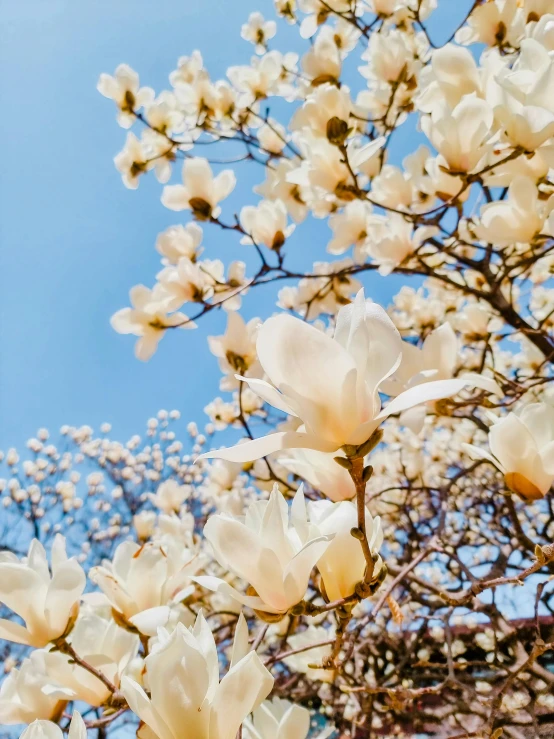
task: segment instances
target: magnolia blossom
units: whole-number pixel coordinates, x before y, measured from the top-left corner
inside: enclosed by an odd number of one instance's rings
[[[243,374],[247,373],[256,376],[259,372],[259,366],[256,353],[256,339],[261,319],[253,318],[247,324],[237,312],[228,313],[226,332],[220,336],[208,336],[208,343],[210,350],[218,359],[220,369],[224,374],[220,384],[222,390],[234,389],[239,385],[235,377],[236,372]]]
[[[242,25],[241,30],[241,37],[255,45],[256,54],[263,54],[266,49],[267,41],[275,36],[276,32],[276,25],[275,21],[266,21],[261,13],[257,12],[250,13],[247,23]]]
[[[527,406],[518,414],[512,412],[495,422],[489,432],[490,453],[476,446],[465,444],[464,447],[473,458],[490,460],[503,474],[507,487],[528,502],[545,497],[554,480],[554,407],[545,403],[534,403]]]
[[[102,591],[123,622],[128,622],[143,634],[154,635],[158,626],[164,626],[170,617],[171,607],[186,599],[194,589],[191,583],[191,578],[204,564],[203,558],[198,554],[184,547],[177,542],[166,540],[163,546],[151,543],[141,546],[131,541],[124,541],[117,547],[112,561],[91,569],[89,577]]]
[[[130,189],[137,189],[139,184],[139,179],[141,175],[153,168],[154,164],[145,144],[143,140],[138,139],[133,132],[129,132],[126,138],[124,147],[114,158],[114,164],[122,176],[122,180],[125,186]]]
[[[434,107],[430,117],[422,119],[422,128],[432,143],[443,158],[448,168],[454,173],[465,172],[470,173],[479,167],[489,150],[488,141],[493,121],[493,111],[486,102],[472,94],[464,97],[458,105],[451,111],[446,105]]]
[[[455,324],[458,330],[469,338],[476,339],[482,339],[487,338],[490,334],[495,322],[490,310],[487,306],[480,303],[469,304],[457,315]]]
[[[305,739],[309,733],[310,725],[310,714],[309,710],[299,705],[294,704],[287,700],[276,697],[271,700],[265,701],[254,710],[252,720],[246,720],[243,726],[243,736],[247,739]]]
[[[59,725],[51,721],[36,719],[21,734],[20,739],[63,739],[64,735]],[[73,711],[68,733],[68,739],[87,739],[87,732],[85,724],[79,712]]]
[[[367,255],[367,249],[372,211],[372,205],[361,200],[354,200],[346,205],[342,210],[330,216],[329,225],[333,232],[333,238],[327,246],[327,251],[331,254],[343,254],[350,246],[354,245],[354,256],[357,262],[363,262]]]
[[[306,76],[311,80],[314,87],[325,82],[336,83],[340,77],[342,62],[340,53],[333,36],[333,29],[326,25],[319,33],[310,49],[305,53],[301,60],[302,68]]]
[[[279,250],[295,228],[295,224],[287,225],[287,211],[285,205],[279,200],[272,201],[264,200],[257,206],[246,206],[242,208],[240,215],[240,223],[247,235],[241,239],[241,244],[262,244],[270,249]]]
[[[384,276],[389,274],[422,246],[425,241],[438,233],[438,228],[431,226],[423,226],[413,230],[412,224],[401,215],[393,213],[382,219],[377,220],[377,216],[369,222],[369,235],[367,251],[379,265],[379,273]]]
[[[429,333],[420,348],[406,341],[402,342],[402,359],[399,366],[389,379],[383,383],[383,390],[392,396],[396,396],[410,388],[438,381],[450,380],[454,375],[459,359],[459,344],[455,333],[450,324],[446,323]],[[493,379],[474,373],[464,373],[460,377],[467,385],[480,388],[498,396],[502,396],[502,390]],[[405,410],[401,415],[401,422],[417,434],[421,431],[426,414],[426,407],[422,405]]]
[[[30,657],[23,660],[20,667],[12,669],[0,685],[0,724],[5,725],[28,723],[37,719],[53,720],[57,721],[62,715],[66,702],[53,695],[49,695],[45,689],[50,681],[44,662],[44,651],[37,650],[31,653]]]
[[[72,647],[81,658],[100,672],[118,688],[122,674],[137,654],[139,645],[139,637],[121,628],[112,620],[107,620],[91,612],[79,618],[70,638]],[[93,706],[102,706],[111,695],[106,685],[89,671],[77,664],[67,655],[57,652],[45,652],[43,656],[45,669],[48,676],[48,683],[44,690],[48,695],[62,701],[83,701]]]
[[[437,104],[444,102],[453,110],[465,95],[481,92],[481,82],[478,65],[468,49],[449,43],[433,52],[430,65],[423,70],[420,79],[421,92],[417,99],[417,106],[420,111],[427,113],[431,113]]]
[[[157,489],[155,494],[149,493],[148,496],[151,502],[160,510],[168,514],[173,512],[178,513],[183,503],[190,495],[191,491],[190,486],[186,485],[180,485],[174,480],[170,479],[160,484]]]
[[[129,677],[123,678],[122,691],[130,707],[147,726],[151,734],[162,739],[180,739],[184,732],[195,739],[234,739],[244,718],[267,697],[273,685],[273,678],[254,651],[249,651],[247,624],[242,614],[237,623],[229,670],[220,682],[219,677],[218,654],[213,634],[204,617],[200,613],[192,631],[179,624],[170,636],[161,629],[156,650],[145,659],[150,696],[146,694],[140,685]]]
[[[349,130],[348,125],[352,108],[352,103],[348,88],[344,87],[338,88],[334,85],[325,84],[316,88],[307,98],[302,107],[298,109],[289,123],[292,130],[301,130],[305,128],[310,130],[317,136],[328,138],[333,126],[330,121],[335,120],[335,128],[339,127],[342,132],[342,144],[345,140]]]
[[[468,19],[468,23],[457,31],[455,39],[459,44],[467,44],[478,42],[491,46],[503,43],[515,44],[523,29],[523,17],[517,15],[518,3],[514,0],[502,0],[498,2],[489,2],[479,5],[473,9]]]
[[[508,196],[505,200],[501,200],[487,204],[481,210],[479,221],[475,227],[475,231],[478,237],[483,240],[499,246],[504,246],[515,243],[529,243],[545,228],[545,221],[554,208],[554,195],[544,202],[536,185],[531,178],[521,175],[514,178],[509,187]],[[546,232],[554,233],[554,224],[549,221],[546,225]]]
[[[208,220],[219,215],[220,209],[217,204],[229,195],[235,187],[236,179],[232,170],[224,170],[214,177],[210,165],[206,159],[197,157],[186,160],[183,166],[183,185],[169,185],[165,187],[162,196],[162,203],[171,210],[178,211],[190,208],[197,220]]]
[[[75,558],[67,558],[64,536],[56,535],[52,546],[50,570],[44,546],[34,538],[29,548],[27,557],[20,561],[12,552],[0,552],[0,601],[24,620],[25,626],[7,619],[0,619],[0,638],[26,645],[41,647],[59,638],[70,630],[78,614],[80,598],[85,588],[86,580],[85,574]]]
[[[501,103],[495,109],[495,115],[501,122],[506,136],[513,145],[521,147],[527,151],[533,151],[538,148],[554,135],[554,60],[542,44],[533,39],[526,39],[521,42],[521,53],[512,67],[506,66],[501,70],[496,78],[501,90]]]
[[[317,564],[317,568],[321,575],[327,598],[332,601],[352,595],[357,584],[363,580],[366,567],[366,562],[360,542],[351,535],[351,530],[358,525],[357,508],[355,504],[349,501],[334,503],[322,500],[310,502],[307,507],[307,517],[303,521],[306,531],[310,530],[312,537],[316,531],[323,536],[332,536],[332,540]],[[366,531],[369,547],[376,560],[372,575],[377,576],[382,566],[382,560],[378,555],[383,539],[380,517],[373,518],[366,507],[365,512]],[[297,528],[301,530],[302,524],[297,522]]]
[[[194,262],[201,253],[202,229],[198,224],[193,222],[185,225],[179,225],[171,226],[159,235],[156,242],[156,249],[166,260],[164,264],[176,265],[182,257],[186,257],[190,260]]]
[[[365,299],[362,289],[352,304],[342,307],[338,314],[333,338],[293,316],[283,315],[268,319],[260,329],[257,341],[258,358],[270,382],[251,378],[243,378],[252,390],[271,405],[289,415],[298,417],[302,424],[298,431],[283,431],[230,448],[206,453],[203,457],[217,457],[238,462],[250,461],[286,448],[305,448],[334,453],[341,445],[362,445],[387,417],[424,403],[453,395],[472,383],[474,378],[439,379],[412,386],[393,400],[381,411],[379,388],[398,368],[402,357],[403,345],[397,329],[381,307]]]
[[[178,312],[168,315],[172,298],[160,289],[151,290],[143,285],[137,285],[130,290],[130,300],[133,307],[124,308],[116,312],[111,319],[112,328],[120,334],[132,334],[140,337],[135,346],[135,354],[138,359],[146,361],[152,357],[156,350],[159,342],[168,328],[174,327],[188,329],[195,328],[196,324],[188,318],[185,314]]]
[[[276,485],[268,501],[256,501],[249,506],[244,516],[232,516],[224,513],[212,515],[204,527],[204,535],[213,548],[216,559],[222,565],[250,584],[255,594],[243,595],[223,580],[210,576],[195,577],[196,582],[209,589],[230,595],[241,603],[258,611],[275,614],[283,613],[302,600],[306,592],[312,569],[328,547],[330,538],[324,534],[311,536],[304,530],[302,539],[295,526],[295,510],[304,507],[302,488],[296,494],[291,511]]]
[[[97,86],[98,91],[104,96],[114,100],[119,109],[117,117],[118,123],[124,128],[130,128],[136,119],[134,113],[139,111],[144,106],[152,102],[154,98],[154,91],[148,87],[139,88],[139,75],[126,64],[121,64],[116,68],[114,76],[103,73],[100,77]]]

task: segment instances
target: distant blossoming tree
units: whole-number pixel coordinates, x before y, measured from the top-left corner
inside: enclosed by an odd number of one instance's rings
[[[206,313],[226,311],[226,330],[206,341],[221,370],[220,397],[205,399],[208,422],[202,434],[191,421],[186,446],[175,438],[176,410],[149,420],[147,434],[122,444],[109,438],[110,429],[64,428],[58,450],[41,429],[23,460],[13,448],[5,453],[6,479],[1,481],[0,628],[5,675],[0,687],[0,724],[22,728],[25,739],[73,739],[136,731],[139,739],[304,739],[308,737],[479,739],[552,737],[554,729],[554,383],[554,6],[551,0],[475,0],[457,27],[435,29],[433,14],[453,15],[450,0],[386,0],[274,0],[275,21],[253,12],[240,33],[256,54],[249,65],[229,67],[225,79],[212,80],[198,50],[179,59],[168,89],[155,93],[125,64],[99,78],[98,90],[113,101],[119,126],[130,130],[115,163],[126,187],[134,189],[151,173],[161,182],[161,202],[174,213],[156,243],[162,267],[149,286],[132,286],[129,304],[111,318],[116,332],[135,335],[137,359],[148,360],[174,328],[201,330]],[[279,287],[275,314],[246,321],[240,314],[251,295]],[[376,279],[393,273],[405,283],[384,308],[369,299]],[[245,167],[259,175],[253,196],[240,208],[229,207]],[[298,31],[302,54],[277,50],[280,24]],[[232,258],[224,264],[209,249],[220,238]],[[328,238],[317,237],[313,219],[328,220]],[[397,150],[413,141],[413,151],[401,161]]]

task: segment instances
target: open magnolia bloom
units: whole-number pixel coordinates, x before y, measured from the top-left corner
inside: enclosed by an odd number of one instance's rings
[[[251,461],[283,449],[304,448],[330,453],[345,445],[362,445],[385,418],[426,402],[448,397],[475,383],[473,378],[437,379],[410,387],[395,398],[382,411],[379,391],[384,381],[396,371],[402,358],[403,343],[395,326],[381,307],[365,299],[361,289],[354,302],[341,308],[338,314],[333,338],[296,317],[284,314],[268,319],[259,330],[257,349],[259,360],[270,382],[252,378],[242,378],[264,401],[287,414],[298,417],[303,424],[298,431],[282,431],[226,449],[209,452],[204,457],[217,457],[236,462]]]
[[[129,677],[123,677],[122,691],[132,711],[146,724],[148,731],[143,735],[163,739],[181,739],[184,735],[200,739],[235,739],[238,730],[245,717],[265,699],[273,687],[273,678],[256,653],[249,650],[247,623],[241,614],[237,623],[229,670],[220,682],[217,649],[212,631],[201,613],[191,631],[180,623],[170,636],[161,628],[156,650],[145,659],[150,695],[149,698],[141,686]]]
[[[80,658],[92,666],[118,687],[123,673],[138,652],[139,636],[122,629],[112,620],[108,620],[92,613],[80,616],[70,637],[71,645]],[[102,681],[90,672],[74,662],[70,656],[56,651],[44,651],[43,660],[49,683],[42,689],[44,693],[61,701],[83,701],[92,706],[102,706],[111,695],[110,691]]]
[[[534,403],[525,407],[518,416],[512,412],[495,423],[489,431],[489,439],[490,453],[478,447],[467,444],[462,445],[472,458],[489,460],[503,473],[507,487],[526,501],[532,501],[544,497],[549,490],[554,480],[554,407],[545,403]]]
[[[245,516],[232,516],[223,513],[211,516],[204,528],[204,536],[210,543],[219,564],[250,584],[257,595],[244,595],[219,578],[210,576],[195,577],[195,581],[208,589],[227,595],[258,611],[274,614],[284,613],[304,598],[312,569],[327,549],[331,537],[316,533],[312,536],[305,526],[301,533],[295,528],[295,520],[302,520],[295,512],[296,506],[301,511],[305,508],[302,487],[298,490],[290,511],[285,499],[275,486],[268,501],[255,501],[248,507]]]
[[[57,724],[47,720],[34,720],[21,734],[20,739],[63,739],[64,735],[61,728]],[[68,739],[87,739],[87,733],[85,724],[79,712],[73,711],[68,733]]]
[[[366,562],[360,542],[351,535],[351,529],[358,526],[357,510],[356,505],[350,501],[334,502],[323,500],[308,503],[306,519],[303,515],[302,506],[296,506],[295,511],[298,517],[295,522],[298,531],[309,531],[312,536],[317,532],[323,536],[332,536],[332,540],[317,564],[317,568],[322,577],[324,589],[329,602],[353,595],[356,585],[363,580],[366,567]],[[376,577],[383,565],[381,558],[378,554],[383,540],[380,517],[373,518],[366,507],[365,513],[366,531],[370,551],[376,559],[372,577]]]
[[[453,376],[459,361],[459,342],[453,329],[449,323],[445,323],[429,333],[420,348],[407,341],[402,341],[402,359],[399,366],[389,379],[382,384],[382,390],[392,396],[398,396],[410,388],[442,380],[450,380]],[[463,374],[458,378],[468,386],[476,387],[498,396],[503,396],[502,390],[492,378],[469,372]],[[429,403],[406,409],[400,417],[401,422],[415,433],[419,433],[423,426]]]
[[[55,696],[48,694],[45,689],[49,682],[44,661],[45,651],[37,650],[31,653],[29,658],[24,659],[19,668],[15,668],[11,670],[0,685],[0,725],[11,725],[29,723],[37,719],[42,719],[56,721],[61,717],[66,704],[66,700],[61,700]]]
[[[194,587],[191,583],[191,576],[197,573],[204,564],[204,560],[199,554],[184,547],[176,541],[172,542],[166,539],[163,547],[154,543],[148,543],[142,546],[133,541],[124,541],[117,547],[112,562],[107,561],[101,566],[92,568],[89,574],[91,580],[101,589],[122,623],[128,623],[144,634],[154,637],[158,627],[165,626],[170,618],[172,606],[176,606],[193,592]],[[86,598],[92,602],[98,601],[97,594],[91,594]]]
[[[54,540],[51,552],[51,571],[50,571],[45,550],[41,543],[35,539],[31,542],[27,557],[20,561],[12,552],[0,552],[0,601],[23,619],[25,626],[6,619],[0,619],[0,638],[35,647],[43,647],[62,636],[69,631],[78,614],[80,598],[85,588],[86,576],[76,559],[67,557],[64,537],[58,534]]]
[[[210,165],[206,159],[199,157],[195,157],[185,160],[183,167],[183,185],[166,185],[162,195],[162,203],[168,208],[175,211],[190,209],[197,220],[208,220],[212,217],[217,217],[221,210],[218,206],[219,202],[226,198],[233,191],[236,181],[233,170],[224,170],[214,177]]]
[[[248,719],[243,724],[243,736],[247,739],[306,739],[310,729],[310,711],[305,707],[294,704],[287,700],[276,697],[271,700],[265,701],[254,711],[252,720]],[[323,733],[318,735],[316,739],[323,739],[328,736],[334,731],[334,727],[330,726]]]
[[[122,334],[131,334],[139,337],[135,346],[135,354],[138,359],[146,361],[152,357],[156,350],[159,342],[163,337],[167,329],[176,327],[186,329],[196,328],[196,324],[188,319],[185,314],[178,312],[169,315],[171,298],[159,285],[151,290],[143,285],[137,285],[130,290],[130,300],[133,307],[127,307],[119,310],[111,317],[111,324],[115,331]]]

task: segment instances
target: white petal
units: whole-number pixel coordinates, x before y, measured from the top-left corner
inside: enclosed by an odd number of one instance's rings
[[[251,652],[230,670],[221,682],[217,690],[212,707],[210,726],[210,735],[222,739],[234,739],[241,724],[248,714],[267,697],[273,687],[274,679],[262,663],[256,652]]]
[[[389,403],[386,407],[377,417],[378,420],[383,419],[393,414],[399,413],[418,404],[449,397],[455,394],[464,388],[468,383],[462,379],[453,379],[449,380],[439,380],[421,384],[407,390],[399,395]]]
[[[280,432],[243,443],[230,448],[212,451],[201,455],[199,459],[219,458],[228,461],[240,463],[256,460],[282,449],[299,448],[307,448],[319,451],[330,452],[336,451],[339,445],[319,438],[311,434],[296,432]]]
[[[168,606],[160,606],[144,610],[127,620],[138,629],[138,631],[147,636],[156,636],[158,628],[163,627],[166,625],[170,615],[170,610]]]

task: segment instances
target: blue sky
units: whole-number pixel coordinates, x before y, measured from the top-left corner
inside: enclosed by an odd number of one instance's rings
[[[173,223],[186,222],[187,216],[169,212],[160,203],[161,187],[152,176],[142,181],[138,191],[125,190],[111,160],[124,144],[125,132],[116,125],[113,104],[96,93],[96,82],[101,71],[112,72],[121,61],[138,70],[142,82],[160,90],[168,87],[167,77],[180,57],[198,47],[213,78],[222,77],[228,65],[249,63],[253,48],[240,38],[240,27],[254,8],[273,18],[271,0],[155,0],[80,0],[0,0],[2,27],[0,94],[4,111],[0,119],[0,136],[4,144],[0,180],[0,414],[0,448],[22,444],[42,425],[54,432],[64,423],[97,426],[103,421],[111,422],[119,438],[141,431],[147,418],[161,408],[178,408],[184,418],[204,423],[203,407],[218,391],[219,374],[216,361],[208,352],[205,335],[222,333],[226,316],[220,311],[204,319],[199,330],[168,334],[151,362],[142,364],[133,355],[133,338],[117,335],[109,326],[109,317],[128,302],[128,288],[137,283],[152,284],[160,263],[154,245],[158,233]],[[306,259],[323,258],[329,233],[324,223],[310,223],[298,228],[291,246]],[[224,206],[224,215],[230,216],[244,205],[259,200],[250,190],[262,178],[259,168],[237,170],[239,185]],[[205,228],[205,257],[243,258],[248,251],[214,228]],[[273,310],[275,291],[247,295],[243,316],[267,315]],[[467,4],[446,0],[432,27],[439,39],[445,22],[452,29]],[[402,280],[371,277],[367,283],[369,296],[385,302]],[[276,47],[282,50],[305,48],[294,30],[280,23]],[[415,145],[414,133],[397,134],[397,160]]]

